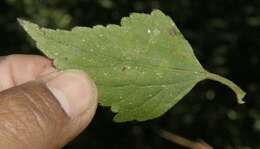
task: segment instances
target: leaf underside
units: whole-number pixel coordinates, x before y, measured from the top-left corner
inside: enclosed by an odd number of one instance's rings
[[[88,72],[95,81],[97,85],[99,94],[99,101],[102,106],[111,106],[112,111],[117,113],[113,120],[118,122],[122,122],[134,120],[143,121],[158,117],[163,114],[172,107],[180,100],[200,81],[207,79],[215,80],[229,86],[236,94],[239,102],[242,102],[245,93],[231,81],[214,74],[207,72],[200,64],[196,58],[190,45],[185,39],[174,23],[171,18],[165,15],[160,10],[156,10],[149,14],[132,13],[129,17],[122,18],[121,25],[94,26],[93,28],[85,27],[76,27],[69,31],[63,30],[54,30],[40,27],[37,25],[24,20],[18,20],[28,34],[35,40],[39,49],[50,58],[54,60],[55,66],[60,69],[80,69]]]

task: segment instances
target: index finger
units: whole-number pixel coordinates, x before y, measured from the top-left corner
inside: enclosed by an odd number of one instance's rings
[[[35,79],[39,77],[52,72],[56,70],[52,64],[52,61],[44,57],[35,55],[8,55],[10,56],[6,56],[0,57],[0,75],[1,73],[0,80],[0,91],[16,86]]]

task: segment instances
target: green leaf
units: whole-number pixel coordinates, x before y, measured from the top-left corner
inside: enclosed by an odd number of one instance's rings
[[[117,113],[113,120],[118,122],[122,122],[134,120],[143,121],[158,117],[163,114],[172,107],[179,101],[200,81],[207,79],[216,80],[230,87],[236,93],[239,103],[243,103],[242,99],[246,94],[232,82],[224,78],[206,71],[200,64],[196,58],[190,45],[185,39],[174,23],[171,18],[165,15],[160,10],[155,10],[150,15],[144,14],[133,13],[128,17],[123,18],[121,22],[121,26],[115,25],[109,25],[105,27],[99,25],[92,28],[84,27],[76,27],[69,31],[56,29],[56,30],[42,28],[35,24],[22,20],[18,20],[26,31],[36,42],[39,49],[54,61],[55,66],[60,69],[81,69],[89,73],[95,81],[98,88],[100,104],[104,106],[111,106],[112,111]]]

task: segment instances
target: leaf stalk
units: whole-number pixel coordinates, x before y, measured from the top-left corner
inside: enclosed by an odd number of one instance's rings
[[[228,87],[232,89],[236,95],[237,99],[237,102],[240,104],[242,104],[246,103],[242,100],[245,96],[247,94],[238,86],[233,82],[219,75],[212,73],[208,73],[207,78],[208,76],[208,79],[216,81],[228,86]]]

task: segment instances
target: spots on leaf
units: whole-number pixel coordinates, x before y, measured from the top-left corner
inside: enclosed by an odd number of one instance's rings
[[[121,71],[125,71],[126,70],[126,66],[123,66],[121,70]]]
[[[174,27],[169,30],[169,34],[172,36],[176,36],[177,34],[177,29]]]
[[[67,61],[70,59],[68,57],[64,57],[64,60]]]

